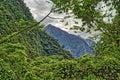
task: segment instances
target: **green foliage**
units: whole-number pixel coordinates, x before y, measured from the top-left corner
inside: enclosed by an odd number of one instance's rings
[[[119,58],[115,57],[112,55],[103,55],[102,57],[99,55],[95,56],[95,57],[88,55],[84,55],[79,58],[73,59],[66,59],[62,56],[57,55],[49,56],[39,56],[34,59],[32,59],[28,56],[26,54],[26,48],[22,45],[18,43],[16,44],[6,43],[0,46],[0,54],[1,58],[0,60],[1,62],[0,67],[1,65],[0,71],[1,69],[0,78],[3,79],[11,79],[15,80],[17,79],[21,80],[26,79],[24,80],[29,80],[44,79],[42,80],[48,79],[52,80],[56,79],[60,80],[63,79],[67,80],[80,79],[86,80],[96,79],[94,80],[99,79],[104,80],[102,79],[107,79],[111,80],[112,79],[114,80],[119,79],[120,70],[119,65],[120,67],[120,62]]]
[[[1,38],[14,32],[17,30],[17,25],[16,27],[15,22],[21,20],[19,19],[29,20],[27,21],[32,21],[33,19],[33,18],[30,12],[29,11],[29,10],[26,6],[24,2],[19,0],[12,0],[6,1],[8,0],[4,0],[0,1],[1,6],[0,4],[0,16],[1,14],[0,19],[0,38]]]
[[[65,1],[61,0],[51,0],[52,2],[56,4],[56,7],[55,11],[60,12],[58,11],[63,11],[69,15],[69,14],[73,14],[75,15],[75,19],[82,19],[82,23],[83,23],[82,27],[76,26],[75,26],[72,28],[69,29],[79,30],[89,32],[96,30],[94,31],[99,31],[102,33],[96,38],[100,40],[98,44],[97,42],[97,48],[95,54],[96,52],[99,53],[104,53],[105,49],[106,51],[111,51],[111,49],[113,53],[114,52],[118,51],[120,50],[112,50],[112,47],[113,49],[113,47],[117,49],[117,47],[120,47],[120,27],[119,29],[120,25],[119,23],[120,21],[120,9],[117,7],[120,7],[119,1],[115,0],[114,1],[106,0],[63,0]],[[103,15],[101,11],[102,10],[106,7],[98,4],[102,3],[101,2],[107,6],[109,10],[108,10],[109,12],[110,10],[109,15],[106,11]],[[105,22],[103,19],[107,17],[108,18],[113,18],[111,22]],[[116,9],[116,13],[115,17],[111,15],[113,10],[115,11]],[[107,47],[107,49],[109,48],[110,50],[106,50]],[[87,29],[86,27],[87,25]],[[76,25],[76,22],[75,23]]]
[[[28,59],[26,54],[25,51],[26,50],[24,46],[18,43],[19,44],[15,44],[8,43],[1,45],[0,46],[0,50],[1,52],[0,53],[2,60],[6,61],[3,63],[5,64],[9,64],[8,68],[9,66],[12,72],[13,71],[15,78],[16,78],[20,79],[23,77],[20,78],[19,75],[23,76],[25,73],[23,72],[26,72],[27,59]],[[9,77],[12,78],[12,76]]]
[[[117,2],[117,0],[112,2],[117,10],[118,15],[114,18],[112,23],[105,23],[101,21],[99,24],[97,29],[102,31],[102,33],[100,36],[100,40],[97,44],[97,46],[95,49],[95,56],[91,56],[86,54],[82,56],[79,58],[73,59],[70,54],[61,47],[56,40],[49,36],[44,32],[42,31],[43,27],[43,25],[39,26],[37,26],[33,29],[29,29],[29,31],[23,32],[16,36],[11,39],[11,37],[19,31],[31,25],[37,23],[33,19],[28,9],[23,2],[23,0],[1,0],[0,3],[1,3],[0,8],[0,61],[0,80],[119,80],[120,78],[120,58],[119,54],[120,50],[120,43],[119,38],[120,40],[119,30],[120,32],[119,25],[120,19],[119,14],[120,10],[119,9],[119,5]],[[68,9],[67,7],[63,8],[64,12],[68,12],[70,8],[71,9],[72,9],[74,14],[79,18],[84,18],[83,21],[84,21],[88,24],[94,21],[94,19],[98,18],[100,17],[98,13],[94,11],[94,7],[99,1],[94,2],[94,0],[73,0],[69,2],[71,0],[51,0],[55,3],[56,3],[58,8],[60,8],[64,6],[66,6],[66,1],[68,4]],[[74,29],[79,29],[76,25]],[[79,5],[77,4],[81,3],[84,5]],[[104,1],[107,3],[107,0]],[[81,15],[78,14],[81,13]],[[111,4],[106,4],[109,5]]]
[[[67,58],[71,57],[71,55],[66,51],[58,44],[57,40],[56,40],[49,36],[44,32],[41,30],[45,27],[42,25],[36,25],[36,27],[31,29],[31,28],[26,31],[20,32],[23,30],[28,27],[37,23],[37,21],[36,21],[32,18],[31,13],[30,13],[28,8],[26,6],[23,1],[17,0],[11,0],[7,1],[5,0],[0,2],[3,5],[0,5],[1,22],[0,23],[0,44],[2,44],[6,42],[15,43],[19,43],[23,44],[26,48],[26,51],[28,55],[32,58],[34,58],[41,55],[53,55],[57,54],[62,55]],[[18,34],[20,35],[17,35]]]
[[[18,51],[25,51],[26,50],[25,47],[18,43],[16,44],[7,43],[2,45],[3,47],[4,45],[5,51],[4,49],[5,52],[10,54],[11,53],[15,52],[15,51],[19,52]],[[25,52],[21,52],[23,53]]]
[[[57,79],[59,80],[63,79],[67,80],[80,79],[86,80],[86,79],[90,80],[93,79],[97,80],[95,79],[102,79],[100,80],[106,79],[104,80],[109,79],[109,80],[113,79],[114,80],[118,78],[120,71],[120,67],[119,69],[120,64],[118,59],[113,57],[103,56],[102,58],[100,57],[92,57],[88,55],[85,55],[77,59],[67,60],[61,59],[63,60],[54,59],[50,57],[46,57],[42,58],[40,57],[36,58],[36,60],[31,63],[31,68],[33,68],[29,70],[33,71],[31,72],[37,76],[35,77],[38,77],[42,79],[47,79],[49,78],[51,80]]]
[[[9,79],[10,80],[14,80],[16,76],[15,75],[15,74],[10,67],[11,66],[7,63],[1,58],[0,59],[0,79],[3,80]]]

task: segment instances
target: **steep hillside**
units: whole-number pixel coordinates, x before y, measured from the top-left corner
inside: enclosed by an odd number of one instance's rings
[[[20,19],[29,20],[27,21],[32,21],[33,19],[33,18],[30,12],[29,11],[29,10],[23,2],[22,0],[1,0],[0,3],[0,38],[9,34],[15,31],[16,31],[17,27],[15,24],[15,22],[19,21]]]
[[[70,51],[73,57],[79,57],[84,54],[87,53],[92,54],[92,50],[90,46],[90,42],[91,43],[93,42],[89,40],[86,40],[82,38],[79,36],[73,35],[66,32],[52,25],[48,25],[47,27],[46,25],[45,32],[47,33],[51,36],[58,40],[58,42],[62,45],[63,45],[66,50]]]
[[[36,22],[33,18],[31,14],[23,1],[24,0],[4,0],[0,1],[0,16],[1,14],[0,19],[0,39],[1,39],[8,36],[9,35],[14,34],[12,33],[17,32],[36,23]],[[51,37],[41,30],[41,26],[36,26],[36,28],[28,30],[29,31],[25,31],[16,36],[16,35],[11,39],[7,40],[7,42],[16,43],[20,42],[21,43],[25,46],[26,46],[27,50],[27,54],[31,57],[33,58],[34,57],[41,55],[62,55],[67,58],[68,57],[70,57],[69,52],[64,50],[58,43],[56,40]]]

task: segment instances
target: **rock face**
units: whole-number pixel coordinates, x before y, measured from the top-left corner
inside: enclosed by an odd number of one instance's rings
[[[69,51],[71,52],[69,53],[71,53],[73,57],[78,57],[86,53],[91,54],[92,54],[92,49],[90,48],[91,44],[91,40],[87,39],[86,40],[80,37],[81,36],[75,36],[77,35],[70,34],[62,30],[61,29],[54,26],[50,24],[47,26],[46,27],[44,31],[51,36],[58,40],[59,44],[63,46],[64,46],[65,49]]]

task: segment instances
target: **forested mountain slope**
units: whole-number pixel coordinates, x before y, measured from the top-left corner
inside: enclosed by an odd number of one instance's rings
[[[71,52],[72,56],[75,57],[80,57],[81,55],[88,54],[92,54],[92,52],[93,54],[92,49],[88,43],[88,41],[87,41],[84,39],[82,37],[71,34],[68,33],[62,30],[61,29],[54,26],[50,24],[46,26],[44,30],[45,30],[45,32],[49,34],[51,36],[58,40],[59,43],[62,47],[63,45],[65,49]],[[89,42],[90,43],[90,40]],[[92,41],[91,42],[92,44]]]
[[[14,33],[15,32],[17,32],[36,23],[37,22],[33,19],[32,15],[29,11],[29,10],[26,6],[26,4],[22,1],[24,0],[3,0],[1,1],[0,2],[0,16],[1,14],[0,19],[0,37],[1,39],[5,37]],[[27,54],[31,55],[29,56],[32,57],[33,57],[41,55],[47,55],[58,54],[62,55],[61,54],[67,57],[69,56],[69,52],[65,51],[58,43],[56,40],[51,37],[41,30],[41,26],[35,26],[35,28],[34,29],[30,29],[21,33],[17,36],[16,35],[11,39],[7,41],[14,43],[15,43],[19,42],[26,46],[27,50]]]

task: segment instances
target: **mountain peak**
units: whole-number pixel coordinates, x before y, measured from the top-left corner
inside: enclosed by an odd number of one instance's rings
[[[71,34],[67,33],[69,32],[64,31],[59,28],[57,28],[57,27],[50,24],[46,26],[45,31],[46,33],[58,40],[59,44],[62,46],[64,46],[64,50],[65,49],[71,52],[72,56],[74,57],[78,57],[86,53],[91,54],[92,54],[92,51],[90,47],[90,44],[87,43],[90,43],[90,40],[87,39],[87,40],[84,39],[79,36],[78,36]]]

